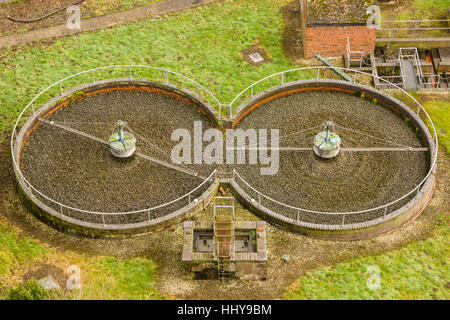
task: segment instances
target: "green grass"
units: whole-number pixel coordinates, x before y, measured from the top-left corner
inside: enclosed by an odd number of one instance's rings
[[[439,18],[442,19],[447,19],[447,11],[450,7],[450,0],[414,0],[414,5],[416,9],[416,13],[413,18],[418,18],[421,20],[431,20]]]
[[[222,103],[229,103],[236,94],[253,82],[267,75],[291,68],[297,67],[283,56],[280,43],[283,23],[279,7],[288,0],[276,1],[263,0],[252,2],[245,0],[227,0],[206,6],[140,22],[56,40],[53,44],[41,46],[22,46],[14,50],[5,48],[0,55],[0,115],[0,132],[11,129],[14,120],[27,103],[39,92],[58,80],[80,71],[102,66],[124,64],[142,64],[163,67],[186,75],[196,80],[212,91]],[[251,66],[242,59],[241,50],[253,44],[257,39],[272,58],[272,62],[259,67]],[[298,74],[298,79],[304,78],[307,72]],[[40,102],[42,103],[51,96],[47,95]],[[56,95],[58,90],[54,90],[51,95]]]
[[[449,218],[443,218],[433,237],[423,241],[412,243],[401,249],[372,257],[360,257],[347,262],[309,272],[298,280],[287,292],[285,296],[286,299],[450,299],[449,287],[450,283],[449,254],[450,243],[449,238]],[[378,266],[380,270],[381,280],[379,289],[369,289],[366,284],[372,274],[367,272],[369,266]]]
[[[35,240],[23,237],[17,234],[11,227],[4,225],[0,225],[0,277],[5,277],[9,275],[12,268],[29,263],[38,257],[45,255],[46,249]]]
[[[450,155],[450,103],[442,101],[431,101],[424,103],[423,107],[424,107],[430,116],[436,128],[438,138],[440,146],[445,148],[447,155]]]
[[[107,14],[114,12],[119,12],[129,10],[137,7],[144,6],[164,1],[165,0],[123,0],[119,1],[103,0],[97,0],[95,1],[91,1],[87,3],[85,8],[90,11],[92,11],[95,16],[99,16]]]
[[[447,19],[447,11],[450,6],[450,0],[411,0],[409,1],[412,5],[411,7],[407,6],[402,11],[393,13],[393,11],[381,12],[383,17],[389,16],[389,20],[438,20]]]
[[[116,258],[112,257],[103,257],[99,258],[88,258],[87,261],[80,261],[83,266],[81,270],[81,289],[74,291],[66,296],[66,298],[73,299],[143,299],[147,300],[162,299],[154,285],[156,278],[156,265],[150,260],[143,258],[137,258],[125,259],[120,261]]]
[[[13,4],[14,4],[18,3],[23,2],[28,0],[11,0],[11,1],[0,3],[0,6],[4,5]]]
[[[8,225],[0,224],[0,280],[6,280],[7,283],[12,284],[12,270],[18,268],[26,271],[32,264],[43,263],[61,265],[73,264],[80,267],[81,289],[67,293],[61,292],[57,295],[64,299],[162,299],[165,298],[160,295],[154,285],[157,273],[157,266],[151,261],[145,258],[133,258],[120,260],[114,257],[98,257],[81,254],[69,253],[66,257],[57,248],[46,248],[37,241],[20,235]],[[18,282],[11,289],[15,292],[22,292],[27,286]]]

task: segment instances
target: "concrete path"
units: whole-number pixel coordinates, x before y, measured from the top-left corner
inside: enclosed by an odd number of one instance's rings
[[[81,20],[81,28],[77,30],[69,30],[65,24],[57,26],[25,32],[3,37],[0,37],[0,48],[30,43],[36,41],[60,37],[90,31],[111,27],[129,22],[136,21],[172,12],[199,6],[216,1],[217,0],[166,0],[161,2],[146,6],[134,8],[134,9],[109,15]]]

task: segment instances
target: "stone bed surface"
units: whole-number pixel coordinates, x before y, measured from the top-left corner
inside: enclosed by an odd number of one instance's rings
[[[120,160],[110,155],[109,146],[40,122],[32,132],[23,149],[20,165],[24,176],[39,190],[51,198],[64,204],[84,210],[106,212],[122,212],[139,210],[159,205],[178,198],[200,185],[203,180],[181,172],[161,166],[135,156],[130,159]],[[119,119],[127,121],[133,131],[142,137],[137,137],[137,150],[144,154],[169,162],[171,150],[176,143],[171,141],[171,133],[178,128],[186,128],[192,133],[194,120],[202,121],[204,130],[212,127],[211,123],[203,117],[193,107],[182,101],[166,95],[138,90],[117,91],[98,93],[75,100],[48,116],[47,120],[68,126],[106,140],[112,132],[114,123]],[[209,166],[187,165],[188,168],[204,176],[209,176],[214,169]],[[180,208],[180,202],[155,211],[155,215],[160,216],[174,211]],[[133,216],[124,217],[126,223],[138,222],[148,217]],[[208,182],[192,195],[192,200],[208,188]],[[88,216],[80,213],[80,220],[86,220]],[[151,144],[157,145],[164,153],[155,149]]]
[[[320,159],[312,152],[280,151],[280,171],[274,176],[262,176],[259,171],[259,166],[234,166],[238,173],[251,185],[264,194],[276,200],[295,207],[318,211],[342,212],[364,210],[380,206],[400,198],[414,188],[426,176],[429,166],[428,154],[424,152],[342,152],[334,159]],[[256,128],[280,129],[280,146],[291,147],[309,147],[322,122],[330,119],[336,123],[336,132],[342,138],[342,147],[397,147],[389,143],[343,129],[348,128],[392,142],[413,147],[423,147],[421,141],[412,127],[402,117],[370,100],[346,93],[322,91],[311,91],[284,96],[268,102],[249,113],[236,127],[241,129]],[[305,222],[325,224],[340,224],[343,215],[325,215],[301,212],[300,219]],[[357,223],[377,218],[384,214],[384,209],[346,217],[346,223]],[[262,198],[261,204],[274,211],[294,219],[298,218],[296,212]],[[390,211],[399,208],[410,200],[412,195],[390,207]],[[257,194],[238,181],[243,190],[257,199]],[[318,128],[298,135],[290,134],[312,127]]]

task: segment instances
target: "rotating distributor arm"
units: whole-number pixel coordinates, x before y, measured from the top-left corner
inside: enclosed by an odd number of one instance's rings
[[[126,123],[121,120],[116,122],[114,130],[112,134],[109,139],[110,150],[113,155],[120,158],[127,158],[131,156],[135,152],[136,148],[135,143],[136,145],[136,139],[133,134],[124,130]]]
[[[313,149],[316,154],[320,157],[325,158],[332,158],[336,156],[339,152],[341,141],[340,137],[334,132],[335,124],[331,121],[327,121],[322,124],[322,132],[318,133],[314,138],[314,142]]]
[[[53,126],[71,133],[103,144],[110,145],[111,149],[111,143],[117,144],[118,150],[125,150],[132,153],[135,151],[135,144],[136,140],[133,135],[129,133],[133,139],[127,139],[128,132],[123,131],[123,142],[120,138],[120,130],[116,131],[113,131],[109,141],[103,139],[78,130],[67,126],[63,124],[52,121],[47,120],[43,118],[39,118],[39,121],[45,124]],[[205,177],[200,175],[196,172],[182,166],[173,164],[141,153],[136,151],[136,156],[151,162],[168,168],[173,169],[198,178],[204,180],[208,179]],[[126,146],[128,142],[133,142],[133,148],[130,148],[130,145]],[[127,126],[123,121],[122,129]],[[116,126],[118,125],[116,122]],[[124,148],[127,147],[128,149]]]

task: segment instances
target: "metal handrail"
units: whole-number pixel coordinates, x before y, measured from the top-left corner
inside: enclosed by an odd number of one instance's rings
[[[101,215],[120,215],[131,214],[154,211],[159,208],[169,205],[189,196],[201,187],[215,175],[215,169],[209,177],[193,190],[178,198],[169,202],[152,208],[148,208],[140,210],[124,212],[99,212],[80,209],[65,205],[45,195],[34,187],[23,175],[15,159],[14,145],[14,141],[19,122],[26,111],[31,107],[33,114],[37,111],[34,106],[34,102],[44,93],[53,88],[59,86],[61,96],[63,92],[63,86],[64,81],[86,74],[92,74],[92,82],[96,82],[95,72],[100,70],[115,69],[128,69],[130,80],[137,80],[140,78],[133,78],[133,69],[139,68],[155,70],[166,73],[165,74],[166,83],[169,83],[169,74],[178,76],[193,83],[197,88],[196,93],[199,98],[199,89],[203,90],[220,106],[219,100],[207,89],[195,81],[183,75],[166,69],[142,65],[116,65],[112,66],[101,67],[88,70],[77,73],[64,78],[54,83],[36,95],[22,111],[19,116],[14,125],[11,140],[11,150],[14,170],[19,174],[21,180],[33,191],[52,203],[60,207],[79,212]]]
[[[74,208],[58,202],[46,196],[34,187],[26,179],[23,175],[15,159],[14,145],[14,141],[19,122],[26,111],[31,107],[35,114],[34,103],[44,92],[60,84],[60,93],[63,93],[61,84],[66,80],[82,74],[92,73],[95,82],[95,71],[116,68],[129,68],[130,76],[132,80],[132,68],[137,68],[141,67],[166,72],[166,80],[168,74],[177,75],[194,83],[197,87],[202,89],[210,95],[217,103],[219,110],[224,105],[208,90],[193,80],[175,72],[161,68],[147,66],[133,65],[123,65],[121,66],[112,66],[96,68],[78,73],[58,81],[39,93],[22,111],[19,116],[14,125],[13,132],[11,138],[11,150],[15,172],[19,174],[19,178],[32,190],[47,200],[63,208],[80,212],[102,215],[102,216],[109,215],[132,214],[152,211],[176,202],[184,198],[188,197],[216,175],[216,170],[213,171],[208,178],[204,180],[201,184],[191,191],[180,197],[167,203],[152,208],[118,213],[114,212],[109,213],[92,211]],[[432,156],[433,160],[428,173],[421,183],[406,195],[399,199],[386,205],[370,210],[374,210],[388,206],[404,198],[419,188],[429,176],[432,172],[436,164],[436,157],[438,150],[438,143],[436,131],[434,124],[427,112],[420,104],[417,100],[400,87],[380,77],[356,69],[340,68],[336,68],[345,72],[354,73],[354,83],[359,75],[367,76],[373,79],[377,79],[389,85],[393,88],[402,92],[414,102],[417,106],[417,116],[422,109],[433,130],[433,137],[436,148],[436,153]],[[294,72],[310,70],[317,70],[317,76],[313,80],[320,80],[320,70],[330,70],[331,68],[323,66],[316,66],[314,67],[305,67],[292,69],[273,74],[265,77],[253,83],[238,94],[231,102],[228,106],[230,107],[230,117],[233,113],[231,112],[234,103],[246,92],[252,90],[252,97],[254,96],[253,90],[256,85],[274,77],[281,76],[280,86],[284,84],[285,75]],[[255,189],[261,196],[269,198]],[[369,210],[365,210],[353,213],[365,212]],[[233,177],[236,172],[233,169]],[[343,213],[334,213],[337,214],[345,214]],[[288,207],[294,207],[286,205]]]
[[[391,20],[381,21],[381,22],[380,27],[377,28],[377,31],[384,33],[388,32],[388,39],[391,39],[393,35],[392,34],[394,31],[394,37],[396,31],[413,31],[412,34],[414,37],[417,33],[417,31],[425,32],[428,31],[437,31],[450,30],[450,27],[446,27],[437,25],[438,26],[433,26],[433,24],[447,22],[450,26],[450,20],[446,19],[442,20]],[[410,27],[409,26],[403,27],[404,26],[398,27],[394,26],[399,24],[414,25]],[[388,25],[385,27],[381,27],[383,24]],[[401,37],[404,37],[403,33]]]
[[[409,94],[403,89],[396,85],[378,76],[354,69],[342,68],[336,68],[346,72],[354,72],[355,74],[362,74],[384,82],[393,88],[399,90],[412,100],[418,107],[416,114],[419,115],[420,109],[424,113],[430,124],[433,130],[433,138],[435,145],[435,153],[432,157],[432,162],[429,170],[426,176],[419,184],[406,194],[400,198],[389,203],[378,207],[364,210],[349,212],[326,212],[310,210],[296,207],[280,202],[267,196],[251,186],[233,169],[233,181],[236,182],[234,178],[236,176],[241,179],[244,183],[260,196],[261,196],[277,204],[294,210],[312,213],[321,214],[341,215],[358,214],[378,210],[385,208],[387,210],[388,207],[402,200],[410,195],[414,192],[418,192],[435,168],[438,150],[438,142],[436,130],[434,124],[429,115],[416,99]],[[253,89],[254,86],[268,79],[282,75],[291,72],[295,72],[301,70],[314,69],[318,69],[317,80],[320,80],[320,69],[330,69],[326,67],[318,66],[320,67],[309,67],[292,69],[270,75],[256,82],[249,86],[236,96],[230,105],[231,105],[241,96],[246,92]],[[282,80],[280,84],[284,84]]]
[[[190,201],[190,195],[192,194],[209,181],[211,181],[211,179],[215,174],[215,169],[209,177],[205,179],[202,183],[193,189],[189,192],[175,199],[163,204],[153,207],[139,210],[123,212],[102,212],[85,210],[68,206],[50,198],[42,193],[34,187],[24,178],[22,178],[25,183],[30,188],[41,196],[47,200],[60,207],[79,212],[98,215],[128,215],[133,214],[153,211],[160,208],[164,207],[179,201],[188,197]],[[21,174],[22,177],[24,176]]]

